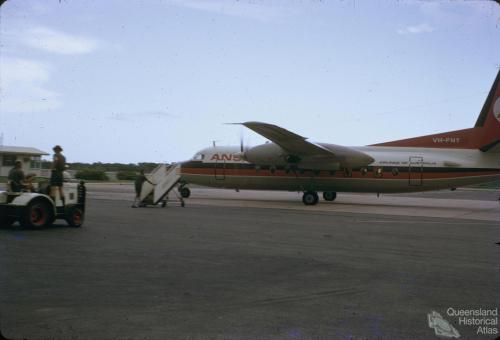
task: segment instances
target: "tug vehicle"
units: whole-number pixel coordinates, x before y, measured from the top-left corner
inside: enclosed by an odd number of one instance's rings
[[[65,199],[65,205],[58,195],[55,201],[48,195],[49,186],[48,183],[40,183],[38,192],[22,192],[0,191],[0,227],[8,227],[17,221],[23,228],[40,228],[47,227],[53,224],[56,219],[64,219],[70,226],[77,227],[81,227],[84,221],[86,189],[83,181],[78,183],[70,182],[65,182],[63,188]]]

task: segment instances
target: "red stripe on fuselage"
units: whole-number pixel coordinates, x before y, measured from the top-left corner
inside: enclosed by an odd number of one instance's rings
[[[384,171],[381,177],[374,176],[374,172],[369,172],[364,175],[359,171],[353,171],[351,176],[347,176],[341,171],[336,171],[334,175],[329,171],[322,171],[316,172],[308,170],[303,173],[295,172],[286,172],[283,170],[276,170],[274,173],[269,170],[241,169],[227,169],[217,168],[217,175],[245,177],[245,176],[258,177],[278,177],[301,178],[309,178],[313,177],[318,178],[354,178],[365,179],[372,178],[395,179],[408,179],[410,173],[406,172],[400,172],[394,176],[391,171]],[[482,176],[500,175],[500,170],[496,170],[480,171],[478,168],[478,171],[456,172],[458,171],[448,172],[422,172],[422,179],[435,179],[462,178]],[[180,174],[204,175],[215,176],[215,168],[186,168],[182,167]],[[419,176],[420,172],[418,170],[411,173],[413,177]]]

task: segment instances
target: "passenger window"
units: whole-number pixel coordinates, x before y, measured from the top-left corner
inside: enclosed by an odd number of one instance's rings
[[[383,169],[384,168],[380,167],[376,169],[374,173],[375,177],[379,178],[383,177]]]
[[[397,168],[393,168],[392,170],[392,174],[393,176],[397,176],[399,173],[399,169]]]
[[[366,168],[361,168],[361,174],[364,176],[368,173],[368,169]]]

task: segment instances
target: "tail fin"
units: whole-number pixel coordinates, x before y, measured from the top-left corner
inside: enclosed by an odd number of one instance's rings
[[[481,129],[480,140],[480,148],[483,152],[497,150],[500,143],[500,69],[496,78],[475,125],[475,129]]]
[[[417,147],[436,148],[471,149],[479,149],[485,152],[500,152],[500,69],[485,102],[474,127],[472,128],[424,136],[419,137],[376,144],[373,146]]]

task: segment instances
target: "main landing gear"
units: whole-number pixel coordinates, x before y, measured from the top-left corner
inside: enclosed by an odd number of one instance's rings
[[[337,193],[332,191],[327,191],[323,192],[323,197],[325,201],[334,201],[336,199]]]
[[[304,204],[307,205],[316,205],[318,202],[319,198],[317,193],[313,191],[306,191],[308,192],[304,192],[302,199]]]
[[[304,204],[307,205],[315,205],[318,203],[319,199],[317,192],[313,191],[305,191],[302,198]],[[333,201],[335,200],[337,195],[336,192],[330,191],[326,191],[324,192],[323,193],[323,199],[326,201]]]

